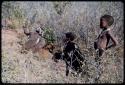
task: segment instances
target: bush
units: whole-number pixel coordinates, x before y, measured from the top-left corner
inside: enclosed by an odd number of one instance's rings
[[[52,29],[51,31],[51,28],[47,28],[49,27],[45,28],[44,29],[45,34],[44,32],[44,38],[46,39],[46,43],[50,44],[48,43],[54,43],[55,39],[55,36]]]

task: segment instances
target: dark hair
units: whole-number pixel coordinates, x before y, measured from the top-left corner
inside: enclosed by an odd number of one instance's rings
[[[71,32],[66,32],[68,33],[65,33],[66,38],[70,39],[72,42],[76,37],[76,35],[75,34]]]
[[[104,15],[100,18],[102,19],[103,18],[107,21],[109,26],[111,26],[114,22],[114,18],[110,15]]]

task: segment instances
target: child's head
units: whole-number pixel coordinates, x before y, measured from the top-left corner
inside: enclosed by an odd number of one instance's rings
[[[114,22],[114,18],[111,16],[109,15],[105,15],[101,17],[100,20],[100,28],[107,28],[113,24]]]
[[[75,34],[71,32],[67,32],[66,34],[65,32],[66,40],[70,41],[68,40],[73,41],[76,37],[76,35]]]

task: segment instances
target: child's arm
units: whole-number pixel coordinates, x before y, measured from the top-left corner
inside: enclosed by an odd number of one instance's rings
[[[110,38],[113,43],[113,44],[110,45],[106,47],[106,50],[112,47],[115,47],[118,43],[118,42],[111,32],[109,31],[108,33]]]

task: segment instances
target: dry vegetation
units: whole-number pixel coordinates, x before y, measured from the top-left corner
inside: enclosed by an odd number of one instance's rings
[[[2,82],[5,83],[61,83],[95,83],[94,79],[96,75],[96,73],[94,65],[94,60],[95,52],[93,47],[93,43],[96,38],[98,35],[100,30],[99,27],[99,21],[101,16],[105,14],[109,14],[113,16],[115,20],[115,22],[113,25],[114,28],[112,30],[114,34],[117,38],[119,42],[118,46],[116,46],[116,47],[106,51],[104,56],[102,60],[102,65],[103,72],[99,82],[102,83],[122,83],[123,81],[123,49],[124,51],[123,44],[124,39],[123,24],[123,3],[121,2],[43,2],[21,2],[17,1],[13,2],[9,2],[3,2],[2,5],[2,74]],[[38,22],[42,23],[43,24],[45,28],[50,28],[54,33],[55,38],[56,40],[54,43],[60,46],[63,46],[62,38],[64,37],[64,33],[69,31],[73,32],[77,35],[77,39],[75,41],[78,45],[80,48],[82,52],[86,57],[87,61],[87,65],[84,65],[83,71],[84,69],[87,73],[88,74],[83,74],[79,77],[75,76],[72,72],[67,78],[65,75],[65,65],[63,61],[61,61],[57,63],[53,62],[51,58],[53,56],[48,51],[44,50],[36,55],[29,51],[27,54],[21,54],[20,52],[21,48],[21,44],[22,44],[26,41],[26,37],[23,33],[22,27],[25,23],[29,29],[33,31],[37,26],[39,26]],[[47,59],[43,59],[44,57],[48,57]]]

